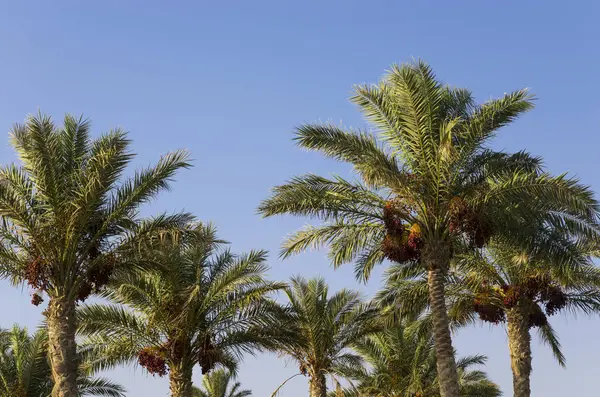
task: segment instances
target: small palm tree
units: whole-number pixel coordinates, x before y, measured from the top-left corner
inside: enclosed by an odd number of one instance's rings
[[[600,271],[592,262],[588,245],[576,240],[572,240],[564,230],[549,230],[545,224],[537,233],[535,244],[522,248],[506,241],[495,239],[489,245],[485,253],[470,253],[458,256],[448,279],[448,302],[451,317],[458,326],[473,322],[478,317],[483,321],[496,325],[507,323],[509,348],[513,375],[514,397],[527,397],[531,396],[530,377],[532,369],[531,342],[531,328],[537,328],[541,339],[550,346],[558,362],[564,366],[565,362],[556,334],[548,321],[549,317],[563,311],[574,313],[580,311],[587,314],[600,311]],[[379,300],[392,307],[400,307],[401,315],[411,316],[427,308],[426,282],[425,274],[417,269],[392,267],[386,288],[380,293]]]
[[[251,353],[274,342],[268,335],[272,327],[266,327],[280,311],[279,306],[265,296],[282,288],[285,284],[268,281],[264,277],[267,269],[265,251],[255,251],[239,256],[232,254],[216,236],[216,231],[211,225],[193,224],[178,240],[162,240],[148,250],[148,260],[156,264],[157,270],[116,273],[114,282],[101,294],[115,305],[88,305],[80,310],[81,333],[88,336],[85,343],[104,357],[100,365],[104,367],[136,361],[149,372],[161,376],[169,374],[171,396],[176,397],[189,397],[192,392],[192,372],[196,364],[200,366],[203,374],[207,374],[217,366],[227,367],[233,373],[243,353]]]
[[[362,303],[358,292],[343,289],[330,296],[327,284],[320,277],[308,280],[300,277],[294,277],[286,294],[289,301],[288,319],[281,324],[282,331],[290,335],[277,345],[280,353],[290,357],[299,364],[299,374],[308,376],[310,397],[325,397],[327,393],[326,377],[340,375],[362,367],[361,359],[348,350],[352,345],[365,336],[379,329],[374,319],[377,313],[375,309]],[[280,390],[280,386],[274,395]]]
[[[252,396],[252,391],[241,389],[241,383],[235,381],[232,373],[225,369],[220,368],[206,375],[203,380],[203,390],[195,387],[193,389],[193,397],[243,397]]]
[[[368,364],[369,370],[364,369],[354,374],[347,374],[356,379],[357,384],[345,392],[344,396],[398,397],[435,397],[440,395],[435,355],[431,334],[423,336],[419,326],[409,324],[408,326],[399,325],[363,339],[355,345],[355,349]],[[477,355],[460,358],[457,362],[459,373],[460,395],[464,397],[497,397],[501,395],[499,387],[488,379],[483,371],[469,369],[473,366],[485,364],[486,357]]]
[[[45,329],[41,329],[29,336],[27,329],[15,325],[12,329],[0,331],[0,397],[48,397],[52,391],[52,376],[48,358],[48,337]],[[86,370],[87,366],[83,362],[78,379],[78,384],[81,395],[88,396],[125,397],[125,390],[120,386],[102,378],[92,378],[90,372]]]
[[[598,207],[590,190],[565,177],[552,177],[541,172],[540,160],[522,152],[511,155],[492,151],[486,145],[496,132],[533,107],[532,96],[524,89],[480,105],[476,104],[470,91],[447,87],[438,81],[428,65],[420,62],[394,67],[379,85],[357,87],[353,99],[378,131],[378,136],[362,131],[347,131],[332,125],[305,125],[299,128],[295,140],[302,147],[351,164],[360,178],[360,182],[310,175],[301,176],[275,188],[272,196],[260,205],[259,210],[264,216],[287,214],[312,217],[325,222],[318,227],[310,226],[292,235],[284,244],[283,257],[327,244],[334,267],[354,261],[357,278],[366,279],[375,265],[387,259],[400,264],[419,263],[427,274],[441,392],[442,397],[457,397],[459,393],[458,377],[445,302],[445,277],[457,242],[465,242],[474,249],[485,245],[493,235],[503,235],[515,239],[524,239],[528,232],[523,226],[552,210],[553,222],[577,227],[573,219],[596,220]]]
[[[129,148],[130,142],[122,130],[115,130],[95,140],[90,138],[88,121],[66,116],[62,128],[55,127],[50,118],[41,114],[29,117],[24,125],[16,125],[11,132],[12,144],[22,165],[0,166],[0,275],[18,283],[25,281],[35,292],[31,303],[40,304],[45,293],[50,299],[45,313],[48,329],[49,349],[54,385],[52,397],[78,397],[77,380],[77,354],[75,336],[76,324],[75,305],[102,288],[113,270],[126,265],[129,249],[159,229],[175,227],[190,220],[188,216],[165,216],[139,223],[137,207],[147,202],[169,186],[169,182],[178,170],[189,166],[185,152],[178,152],[162,157],[156,166],[136,173],[132,178],[120,181],[123,172],[134,156]]]

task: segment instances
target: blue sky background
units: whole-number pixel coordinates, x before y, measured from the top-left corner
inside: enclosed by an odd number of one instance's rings
[[[380,271],[366,287],[355,283],[350,267],[333,272],[323,252],[309,253],[281,263],[277,258],[278,247],[285,235],[303,224],[303,220],[287,218],[260,220],[254,209],[271,187],[296,174],[308,172],[349,175],[349,168],[295,148],[291,141],[293,127],[304,122],[326,120],[362,127],[365,123],[348,99],[353,83],[375,82],[390,64],[422,56],[446,83],[471,88],[481,101],[521,87],[531,87],[539,98],[536,109],[500,134],[494,147],[511,151],[526,149],[545,158],[551,172],[569,171],[597,189],[600,185],[597,169],[600,52],[597,2],[521,1],[490,2],[486,1],[421,2],[381,1],[296,1],[178,2],[132,1],[3,1],[0,5],[0,130],[5,131],[38,108],[59,120],[66,111],[91,117],[96,135],[118,125],[130,131],[137,154],[136,166],[147,165],[169,150],[186,147],[193,153],[195,168],[181,173],[172,191],[144,209],[147,214],[168,210],[189,210],[205,220],[212,220],[237,251],[259,248],[271,249],[272,278],[287,279],[291,274],[324,275],[334,289],[350,285],[371,294],[378,288]],[[596,362],[600,349],[596,342],[600,320],[554,318],[568,361],[568,371],[560,368],[547,350],[534,341],[534,396],[597,395]],[[504,329],[482,326],[459,331],[455,340],[460,354],[483,353],[490,357],[486,370],[511,396],[511,377]],[[246,359],[240,374],[241,383],[259,397],[268,396],[283,379],[295,372],[295,365],[272,355]],[[0,325],[6,327],[16,322],[34,327],[41,319],[41,309],[30,306],[28,292],[0,284]],[[139,369],[120,369],[110,375],[127,387],[131,396],[167,396],[168,380],[148,377]],[[297,378],[283,390],[283,397],[307,396],[306,379]],[[0,163],[8,163],[15,159],[5,134],[0,146]]]

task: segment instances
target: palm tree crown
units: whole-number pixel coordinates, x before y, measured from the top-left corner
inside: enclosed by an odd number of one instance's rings
[[[234,380],[232,373],[225,369],[220,368],[206,375],[203,380],[203,390],[198,388],[194,388],[193,397],[243,397],[252,396],[252,391],[241,389],[241,383]]]
[[[115,280],[102,295],[116,304],[112,305],[90,305],[81,309],[81,333],[88,335],[87,343],[104,353],[104,366],[135,360],[150,372],[161,376],[170,373],[172,396],[190,396],[192,368],[198,364],[205,375],[218,366],[223,366],[234,372],[242,353],[251,353],[273,342],[267,335],[269,331],[265,326],[277,314],[278,306],[265,296],[269,293],[283,288],[284,284],[265,280],[266,251],[255,251],[239,256],[232,254],[216,236],[216,230],[210,225],[198,224],[189,226],[189,231],[177,240],[160,242],[147,252],[148,260],[157,264],[158,270],[117,273]]]
[[[278,345],[279,351],[295,360],[298,364],[300,373],[309,377],[311,397],[323,397],[326,393],[326,376],[341,375],[350,368],[362,366],[360,358],[348,351],[352,344],[366,335],[379,329],[374,320],[377,313],[375,309],[362,303],[358,292],[343,289],[330,296],[328,286],[321,277],[308,280],[295,276],[285,294],[289,300],[289,316],[281,328],[291,336]]]

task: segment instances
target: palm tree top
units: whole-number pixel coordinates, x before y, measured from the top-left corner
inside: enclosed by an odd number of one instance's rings
[[[126,168],[134,158],[126,132],[121,129],[115,129],[93,140],[91,136],[90,121],[81,117],[65,116],[62,127],[56,126],[48,115],[40,114],[29,116],[24,124],[16,124],[11,131],[11,143],[21,164],[0,167],[0,213],[2,220],[0,227],[2,275],[18,282],[25,280],[35,290],[82,300],[105,284],[113,268],[121,262],[124,247],[143,236],[158,230],[179,227],[193,218],[188,214],[159,217],[139,223],[138,206],[151,200],[161,191],[168,189],[177,170],[190,167],[186,151],[177,151],[163,156],[156,165],[136,172],[131,178],[120,180]],[[38,295],[34,303],[41,303]]]
[[[225,369],[218,369],[204,376],[202,383],[204,389],[194,388],[193,393],[193,397],[247,397],[252,395],[251,391],[246,389],[242,389],[241,383],[235,380],[234,375]]]
[[[362,360],[349,350],[353,343],[364,336],[379,330],[376,308],[362,301],[358,292],[344,289],[331,293],[324,279],[319,277],[308,279],[297,276],[291,278],[289,287],[285,290],[289,303],[285,306],[286,314],[280,326],[280,331],[274,347],[280,353],[293,359],[298,365],[300,374],[308,377],[313,396],[321,396],[326,389],[326,377],[342,376],[351,369],[356,370],[362,366]],[[287,378],[272,395],[276,395],[291,378]]]
[[[588,234],[598,236],[598,205],[590,188],[564,175],[553,177],[543,171],[541,159],[524,152],[509,154],[491,150],[487,145],[499,130],[532,108],[534,97],[526,90],[519,90],[481,104],[476,103],[470,91],[446,86],[439,81],[426,63],[418,61],[410,64],[395,65],[378,85],[358,85],[352,98],[375,129],[375,133],[359,130],[346,130],[330,124],[306,124],[297,128],[295,140],[300,147],[320,152],[328,157],[351,164],[359,177],[359,181],[349,181],[337,176],[330,178],[311,174],[294,177],[284,184],[274,188],[271,196],[260,204],[258,211],[264,216],[287,214],[310,217],[325,222],[319,226],[308,226],[289,237],[283,245],[282,256],[286,257],[308,249],[327,245],[333,266],[354,262],[357,278],[366,279],[374,266],[386,259],[402,263],[419,262],[423,252],[448,256],[453,248],[428,247],[431,241],[464,241],[473,247],[483,247],[495,234],[518,240],[528,235],[525,225],[536,222],[542,216],[573,229],[585,229]]]

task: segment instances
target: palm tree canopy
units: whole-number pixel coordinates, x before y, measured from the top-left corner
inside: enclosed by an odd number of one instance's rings
[[[298,128],[295,140],[302,148],[318,151],[331,158],[351,164],[359,177],[359,181],[348,181],[338,176],[327,178],[311,174],[297,177],[274,189],[271,197],[261,203],[258,211],[265,216],[288,214],[306,216],[324,221],[321,226],[309,226],[292,235],[284,244],[282,256],[288,256],[312,247],[327,245],[333,266],[354,262],[357,278],[367,279],[373,267],[387,258],[395,262],[408,263],[420,260],[421,252],[428,241],[463,241],[477,248],[487,243],[492,235],[500,235],[517,240],[529,235],[525,226],[541,215],[550,217],[552,222],[597,236],[597,204],[590,189],[565,176],[553,177],[543,172],[541,160],[524,152],[509,154],[490,150],[486,145],[496,132],[533,107],[533,97],[524,89],[478,105],[468,90],[448,87],[439,82],[428,65],[420,62],[394,66],[382,82],[372,86],[356,86],[353,99],[377,132],[377,136],[367,131],[345,130],[333,125],[304,125]]]
[[[48,361],[47,350],[48,337],[45,329],[38,330],[33,335],[29,335],[27,329],[15,325],[12,329],[0,331],[0,397],[47,397],[51,394],[52,386],[51,368]],[[92,358],[86,355],[81,355],[83,360],[78,383],[83,396],[125,397],[125,390],[121,386],[103,378],[92,378],[93,373],[87,369],[87,360]]]
[[[102,367],[110,367],[120,363],[137,361],[153,374],[165,375],[168,368],[181,367],[190,373],[195,364],[200,364],[203,373],[207,373],[217,366],[223,366],[234,372],[243,353],[251,353],[273,343],[266,326],[282,311],[267,295],[284,287],[284,284],[266,280],[266,251],[254,251],[241,255],[235,255],[227,248],[225,242],[217,238],[213,225],[197,223],[189,226],[186,233],[174,240],[164,239],[146,251],[147,259],[157,265],[155,270],[116,273],[114,281],[102,295],[115,304],[109,305],[91,305],[81,308],[79,314],[81,321],[80,332],[87,336],[86,344],[102,352],[104,359],[97,364]]]
[[[585,235],[574,235],[565,230],[541,224],[532,239],[517,245],[511,240],[493,238],[485,251],[457,253],[447,280],[447,298],[450,316],[456,326],[463,326],[474,322],[478,319],[494,324],[505,323],[506,313],[520,301],[529,308],[531,328],[537,327],[540,339],[550,347],[559,363],[564,366],[565,362],[557,336],[548,321],[549,317],[563,310],[573,314],[580,312],[587,314],[600,311],[600,270],[593,264],[594,245],[587,240]],[[427,282],[425,273],[422,268],[393,265],[388,269],[385,286],[377,297],[381,305],[390,308],[392,313],[402,317],[415,318],[428,309]]]
[[[425,336],[421,335],[421,324],[409,324],[408,326],[400,325],[367,337],[363,339],[355,345],[355,349],[368,364],[369,369],[347,374],[348,378],[354,378],[357,382],[356,386],[345,391],[344,396],[395,397],[440,396],[437,376],[435,355],[431,333]],[[462,397],[496,397],[501,395],[500,388],[489,380],[483,371],[470,369],[471,367],[485,364],[486,357],[478,355],[460,358],[457,362]]]
[[[353,369],[362,368],[362,360],[348,350],[357,340],[379,329],[376,319],[377,312],[374,307],[364,304],[361,300],[358,292],[344,289],[330,295],[328,287],[322,278],[305,279],[301,277],[293,277],[286,293],[289,302],[287,319],[281,328],[292,336],[278,345],[278,349],[281,353],[290,357],[298,363],[300,372],[312,378],[328,375],[339,375]]]
[[[193,393],[193,397],[244,397],[251,396],[253,392],[241,388],[241,383],[236,381],[235,380],[231,372],[225,369],[218,369],[204,376],[202,384],[204,389],[194,388]]]
[[[133,247],[140,236],[151,234],[157,230],[178,227],[191,219],[189,215],[162,216],[140,223],[138,217],[138,207],[169,187],[169,182],[179,169],[189,167],[186,152],[180,151],[163,156],[156,165],[137,172],[129,179],[121,180],[124,170],[134,158],[126,133],[118,128],[96,139],[90,138],[90,121],[66,115],[62,127],[56,127],[47,115],[29,116],[25,124],[15,125],[11,133],[11,141],[21,165],[0,166],[0,240],[1,275],[15,282],[26,281],[33,289],[69,300],[83,300],[106,283],[113,269],[125,263],[122,250],[126,247]],[[34,295],[33,304],[39,304],[42,296]]]

